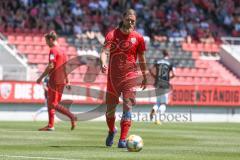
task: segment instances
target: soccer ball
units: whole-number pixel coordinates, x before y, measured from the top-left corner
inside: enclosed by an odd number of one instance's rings
[[[130,135],[127,139],[127,147],[128,151],[133,152],[138,152],[142,150],[143,146],[143,141],[141,137],[137,135]]]

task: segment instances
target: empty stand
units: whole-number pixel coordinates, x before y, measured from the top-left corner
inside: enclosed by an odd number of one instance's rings
[[[146,55],[147,61],[152,64],[156,58],[163,58],[162,52],[163,49],[168,49],[170,52],[172,62],[176,68],[175,77],[171,81],[172,84],[176,84],[189,85],[193,84],[210,85],[217,84],[219,85],[240,84],[239,79],[221,64],[215,60],[205,60],[201,59],[201,53],[219,53],[219,45],[215,44],[191,43],[177,43],[173,42],[169,43],[152,42],[148,47]],[[45,67],[48,62],[49,47],[45,45],[45,40],[42,33],[31,34],[34,32],[27,31],[23,33],[18,34],[10,30],[6,35],[9,43],[16,46],[19,53],[27,57],[29,64],[34,65],[38,68],[39,73],[44,71]],[[77,57],[77,47],[89,49],[93,46],[96,48],[100,48],[101,44],[95,39],[92,40],[84,38],[79,39],[60,37],[58,40],[62,50],[66,53],[69,59]],[[84,78],[85,74],[92,74],[87,72],[87,66],[73,67],[74,69],[69,76],[70,80],[74,82],[85,82]],[[106,74],[100,74],[95,77],[94,83],[106,83]]]

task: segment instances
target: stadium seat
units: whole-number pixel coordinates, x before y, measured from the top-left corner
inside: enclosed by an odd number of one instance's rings
[[[199,52],[203,51],[204,46],[203,43],[198,43],[197,46],[197,51]]]
[[[41,41],[41,37],[39,36],[34,36],[33,38],[33,42],[32,43],[36,45],[40,45],[39,44]]]
[[[43,72],[45,70],[46,66],[45,64],[38,64],[38,68],[40,72]]]
[[[21,35],[17,35],[14,43],[17,44],[25,44],[24,37]]]
[[[36,63],[36,56],[32,54],[28,54],[28,62],[31,63]]]
[[[211,51],[214,52],[219,53],[219,46],[216,44],[212,44],[211,47]]]
[[[25,44],[32,44],[33,41],[33,37],[31,36],[25,36],[24,40]]]
[[[36,56],[36,60],[39,60],[37,61],[42,62],[44,59],[44,55],[38,54]]]
[[[194,77],[189,76],[187,77],[186,77],[185,81],[186,79],[186,83],[191,84],[192,84],[193,80]]]
[[[174,48],[171,54],[172,58],[171,60],[176,68],[176,77],[170,81],[176,84],[181,84],[185,85],[194,84],[216,84],[240,84],[239,79],[217,61],[209,61],[200,59],[200,52],[206,52],[219,53],[219,46],[216,44],[190,43],[182,43],[182,47],[178,48]],[[15,45],[19,53],[27,55],[28,60],[29,64],[37,65],[38,70],[42,72],[48,62],[49,47],[46,45],[44,36],[36,30],[36,34],[32,32],[27,33],[27,29],[25,33],[13,33],[11,32],[7,34],[8,38],[8,42]],[[162,47],[172,47],[176,44],[159,43],[158,41],[158,45],[150,46],[148,52],[146,55],[149,62],[157,58],[162,57],[161,51]],[[77,55],[77,50],[75,46],[69,45],[67,39],[64,37],[59,37],[58,41],[59,41],[62,50],[67,54],[69,59],[75,58]],[[83,77],[87,71],[87,65],[78,67],[70,74],[72,79],[76,82],[83,81]],[[99,45],[96,40],[91,41],[86,38],[79,42],[81,46],[86,46],[91,48],[91,44]],[[96,79],[96,83],[106,83],[106,75],[98,75]],[[227,75],[225,76],[219,78],[219,75]]]
[[[208,52],[212,52],[211,45],[212,44],[207,44],[207,43],[203,45],[203,51]]]
[[[61,37],[57,39],[59,40],[58,41],[60,45],[67,45],[66,40],[65,38]]]
[[[50,50],[48,46],[46,45],[41,48],[43,49],[42,53],[48,54]]]
[[[193,80],[195,85],[201,84],[202,82],[202,77],[194,77],[194,79]]]
[[[43,46],[37,45],[35,45],[34,48],[34,53],[39,54],[44,54],[42,47]]]
[[[192,58],[194,59],[198,59],[200,54],[198,51],[193,51],[192,54]]]
[[[17,45],[17,49],[21,54],[25,54],[26,53],[25,50],[25,48],[26,50],[25,45]]]
[[[77,51],[75,47],[69,46],[67,49],[66,53],[69,55],[75,55],[73,56],[77,55]]]
[[[25,54],[34,54],[36,52],[33,52],[34,48],[34,46],[32,45],[27,45],[26,48],[25,52],[27,53]]]
[[[8,43],[13,44],[15,43],[15,36],[11,35],[9,35],[8,38]]]

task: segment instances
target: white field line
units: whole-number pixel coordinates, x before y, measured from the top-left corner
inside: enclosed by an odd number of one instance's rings
[[[5,158],[9,158],[24,159],[34,159],[49,160],[80,160],[78,159],[68,159],[64,158],[50,157],[34,157],[30,156],[16,155],[0,155],[0,157]]]

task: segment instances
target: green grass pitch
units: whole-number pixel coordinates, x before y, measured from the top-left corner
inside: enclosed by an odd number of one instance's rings
[[[105,147],[106,125],[104,122],[79,122],[76,130],[70,132],[70,125],[66,122],[62,122],[55,125],[56,131],[52,132],[39,132],[37,129],[44,126],[46,122],[0,122],[0,160],[34,160],[38,159],[45,160],[79,160],[83,159],[96,160],[153,160],[240,160],[240,125],[237,123],[165,123],[162,125],[158,125],[151,123],[139,123],[135,122],[132,127],[130,134],[136,134],[142,136],[144,143],[144,147],[142,151],[136,153],[117,148],[117,143],[119,136],[119,131],[116,137],[113,147],[109,148]]]

